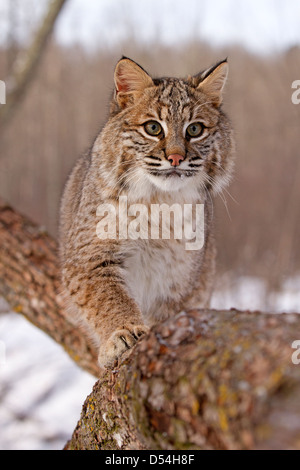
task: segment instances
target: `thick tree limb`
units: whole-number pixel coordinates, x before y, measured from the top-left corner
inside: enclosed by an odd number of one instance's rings
[[[80,420],[66,449],[282,449],[300,449],[300,366],[292,363],[292,343],[300,338],[300,315],[274,315],[252,312],[202,310],[182,313],[153,329],[117,366],[115,370],[104,372],[85,402]],[[0,201],[0,293],[15,311],[20,312],[64,347],[77,364],[95,375],[100,375],[96,363],[96,353],[82,332],[67,319],[59,293],[60,284],[56,242],[37,226]]]
[[[42,229],[29,221],[0,200],[0,296],[4,297],[13,310],[24,315],[28,320],[51,336],[55,341],[62,345],[67,352],[80,366],[94,375],[99,376],[95,351],[85,336],[65,315],[63,301],[59,294],[60,290],[59,265],[57,254],[57,243]]]
[[[29,84],[33,77],[47,43],[48,39],[52,32],[57,18],[67,0],[50,0],[48,9],[40,25],[28,50],[21,52],[14,65],[11,77],[8,78],[7,83],[7,102],[5,106],[1,106],[0,111],[0,118],[1,130],[7,125],[15,109],[22,99]]]
[[[66,449],[165,449],[169,450],[188,449],[300,449],[300,365],[294,365],[290,359],[294,350],[290,347],[300,330],[300,315],[272,315],[248,312],[207,310],[183,313],[159,326],[137,345],[128,358],[117,369],[102,376],[85,402],[80,420]]]

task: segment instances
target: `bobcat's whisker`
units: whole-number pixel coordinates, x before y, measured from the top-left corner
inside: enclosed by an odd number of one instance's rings
[[[138,177],[137,181],[140,181],[142,176],[139,173],[139,169],[137,168],[132,168],[131,171],[124,175],[126,176],[124,179],[124,185],[130,185],[128,184],[137,177]],[[121,192],[124,188],[124,186],[121,186],[119,191],[118,193],[118,197],[119,197]]]
[[[223,189],[225,188],[220,188],[218,191],[218,195],[222,201],[226,210],[228,216],[230,221],[232,220],[231,217],[227,202],[226,197],[223,192]],[[215,184],[216,184],[213,176],[209,175],[205,175],[205,177],[206,181],[210,183],[213,188]]]
[[[122,180],[126,178],[129,175],[135,170],[136,170],[135,168],[131,166],[130,168],[126,170],[123,174],[118,177],[113,186],[111,184],[111,187],[112,191],[113,191],[118,188],[119,188],[119,190],[119,191],[123,189],[122,184]],[[121,183],[121,187],[120,189],[119,186]],[[119,192],[118,195],[119,197]]]

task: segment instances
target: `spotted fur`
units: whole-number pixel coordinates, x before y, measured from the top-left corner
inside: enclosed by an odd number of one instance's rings
[[[90,151],[79,159],[67,182],[61,205],[60,230],[60,246],[64,291],[72,312],[76,311],[78,316],[87,326],[99,345],[99,365],[111,366],[120,354],[135,343],[153,324],[183,309],[208,306],[212,292],[215,258],[213,227],[212,195],[222,190],[229,182],[233,165],[233,140],[231,124],[221,108],[223,88],[226,80],[228,64],[224,61],[196,76],[183,79],[173,78],[152,79],[144,69],[128,58],[121,58],[115,69],[115,88],[108,121],[97,137]],[[96,234],[98,204],[107,203],[118,205],[120,195],[127,196],[129,203],[162,204],[205,203],[205,246],[199,251],[186,251],[183,240],[100,240]],[[148,135],[144,124],[150,121],[159,123],[160,135]],[[194,138],[186,130],[193,123],[201,123],[201,134]],[[174,154],[183,157],[175,169],[168,158]]]

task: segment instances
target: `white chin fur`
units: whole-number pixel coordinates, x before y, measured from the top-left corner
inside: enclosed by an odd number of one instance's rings
[[[160,189],[160,190],[169,192],[172,191],[177,191],[185,187],[189,184],[191,184],[191,178],[189,178],[183,175],[183,177],[174,176],[166,178],[164,177],[156,176],[149,174],[148,177],[151,182],[155,187]]]
[[[141,170],[134,181],[132,180],[127,194],[129,203],[134,203],[140,200],[150,200],[152,196],[160,192],[164,201],[164,195],[174,195],[172,199],[177,200],[179,197],[179,202],[187,201],[191,203],[192,202],[198,200],[202,191],[203,183],[200,178],[188,177],[181,178],[177,176],[166,178],[152,175]]]

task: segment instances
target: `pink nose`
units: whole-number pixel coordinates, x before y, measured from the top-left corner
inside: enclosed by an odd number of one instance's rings
[[[168,155],[168,160],[171,161],[171,165],[175,167],[179,165],[182,160],[184,160],[184,157],[178,154],[173,154],[169,156]]]

